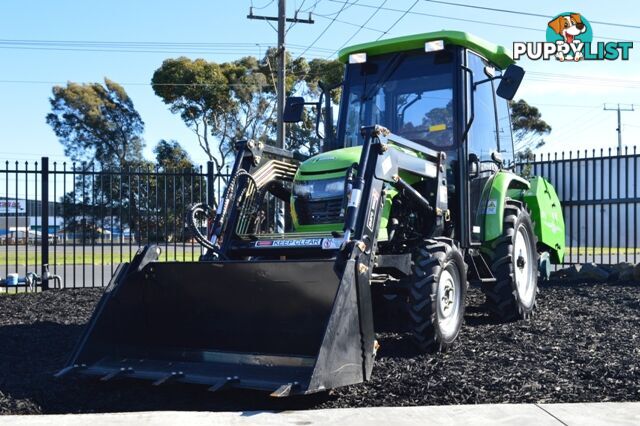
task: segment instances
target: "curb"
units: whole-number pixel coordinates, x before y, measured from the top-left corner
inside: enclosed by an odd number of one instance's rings
[[[636,425],[640,424],[640,402],[623,402],[619,403],[520,404],[503,404],[397,407],[354,408],[296,411],[198,412],[159,411],[147,412],[91,414],[0,416],[0,425],[25,426],[55,425],[76,426],[89,424],[93,426],[112,425],[146,424],[161,425],[187,424],[191,426],[243,425],[328,425],[343,424],[368,426],[378,424],[391,425],[409,425],[424,424],[426,420],[433,424],[446,425],[468,424],[479,425],[516,424],[520,426],[529,425]]]

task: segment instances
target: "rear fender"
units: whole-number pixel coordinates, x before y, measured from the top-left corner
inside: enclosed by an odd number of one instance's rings
[[[525,179],[512,172],[503,170],[496,173],[492,178],[487,181],[481,199],[481,204],[477,214],[484,216],[483,225],[483,242],[489,242],[501,236],[503,231],[503,226],[505,202],[508,195],[512,198],[522,198],[512,196],[516,194],[511,194],[514,190],[518,192],[530,189],[530,183]]]
[[[523,198],[530,210],[535,227],[535,232],[538,238],[539,244],[543,244],[550,253],[551,259],[553,263],[562,263],[565,249],[565,227],[562,209],[560,201],[552,184],[541,177],[533,177],[530,182],[531,186],[529,190],[524,193]]]

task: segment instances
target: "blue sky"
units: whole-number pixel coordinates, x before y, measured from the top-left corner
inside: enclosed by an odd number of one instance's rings
[[[266,22],[245,19],[252,1],[193,0],[182,2],[135,0],[112,0],[107,2],[59,0],[55,1],[3,0],[0,15],[0,160],[31,160],[47,154],[56,161],[64,160],[62,147],[45,121],[50,106],[48,101],[53,83],[102,81],[105,76],[124,85],[145,122],[146,155],[151,158],[151,149],[161,138],[178,140],[199,164],[206,160],[193,135],[177,116],[170,113],[148,84],[155,69],[168,57],[184,56],[222,62],[250,54],[259,55],[276,42],[276,33]],[[541,109],[543,116],[554,128],[544,151],[553,151],[616,147],[616,113],[602,110],[602,103],[635,104],[638,111],[623,113],[623,143],[631,147],[640,141],[640,29],[593,23],[594,36],[637,41],[628,61],[564,63],[553,61],[519,61],[528,73],[518,95]],[[459,7],[420,0],[387,0],[385,8],[404,10],[417,3],[388,34],[383,34],[403,13],[383,9],[351,40],[350,44],[374,40],[380,36],[391,37],[443,29],[463,30],[511,48],[513,41],[543,41],[548,19]],[[289,30],[287,38],[295,55],[312,43],[336,16],[335,21],[305,56],[310,57],[327,57],[353,35],[375,10],[370,6],[383,4],[383,0],[354,0],[338,15],[345,1],[331,0],[288,0],[289,16],[302,5],[303,10],[315,7],[315,25],[298,24]],[[138,52],[54,50],[15,48],[15,44],[7,45],[6,40],[88,41],[92,42],[173,43],[165,47],[155,47],[156,52],[141,52],[145,47],[119,48]],[[637,1],[584,2],[571,5],[590,20],[632,25],[637,24]],[[476,0],[467,4],[537,13],[551,16],[568,10],[556,1],[518,2],[499,0]],[[277,11],[277,1],[253,0],[259,14],[274,15]],[[205,48],[174,43],[231,43],[247,43],[240,48],[221,45]],[[540,30],[516,29],[508,26],[534,28]]]

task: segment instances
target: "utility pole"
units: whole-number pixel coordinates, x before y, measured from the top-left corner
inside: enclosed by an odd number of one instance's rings
[[[293,18],[286,18],[286,0],[278,0],[278,17],[254,15],[252,6],[250,12],[247,16],[248,19],[258,19],[268,21],[277,21],[278,44],[277,49],[278,58],[277,71],[277,96],[276,105],[277,119],[276,142],[277,147],[285,149],[285,124],[283,120],[286,91],[286,46],[285,41],[286,27],[286,22],[313,24],[311,13],[309,13],[308,19],[299,19],[296,12]],[[285,224],[284,221],[284,201],[278,201],[276,211],[276,233],[284,233]]]
[[[269,21],[277,21],[278,45],[277,50],[278,54],[277,75],[277,134],[276,143],[278,147],[284,148],[285,130],[285,124],[283,121],[283,116],[285,103],[286,87],[285,81],[286,77],[286,43],[285,45],[286,22],[313,24],[314,22],[309,12],[308,19],[301,19],[295,14],[293,18],[286,18],[286,0],[278,0],[278,17],[254,15],[251,7],[250,12],[247,16],[248,19],[255,19]]]
[[[285,145],[285,124],[283,119],[285,100],[285,92],[286,84],[285,80],[286,76],[286,56],[285,35],[286,5],[286,0],[278,0],[278,62],[277,85],[277,146],[284,149]]]
[[[634,106],[632,105],[629,107],[622,107],[618,103],[616,108],[608,108],[606,104],[605,104],[603,109],[606,111],[617,111],[617,127],[616,131],[618,132],[618,147],[619,153],[622,153],[622,133],[621,112],[624,111],[634,111]]]

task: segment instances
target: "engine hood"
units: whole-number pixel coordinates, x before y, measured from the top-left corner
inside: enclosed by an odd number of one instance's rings
[[[361,146],[349,147],[322,153],[308,159],[300,164],[296,178],[304,179],[308,179],[312,178],[317,179],[319,174],[327,173],[332,175],[337,174],[344,174],[344,172],[351,164],[359,162],[361,153]],[[322,176],[327,178],[334,176]]]

